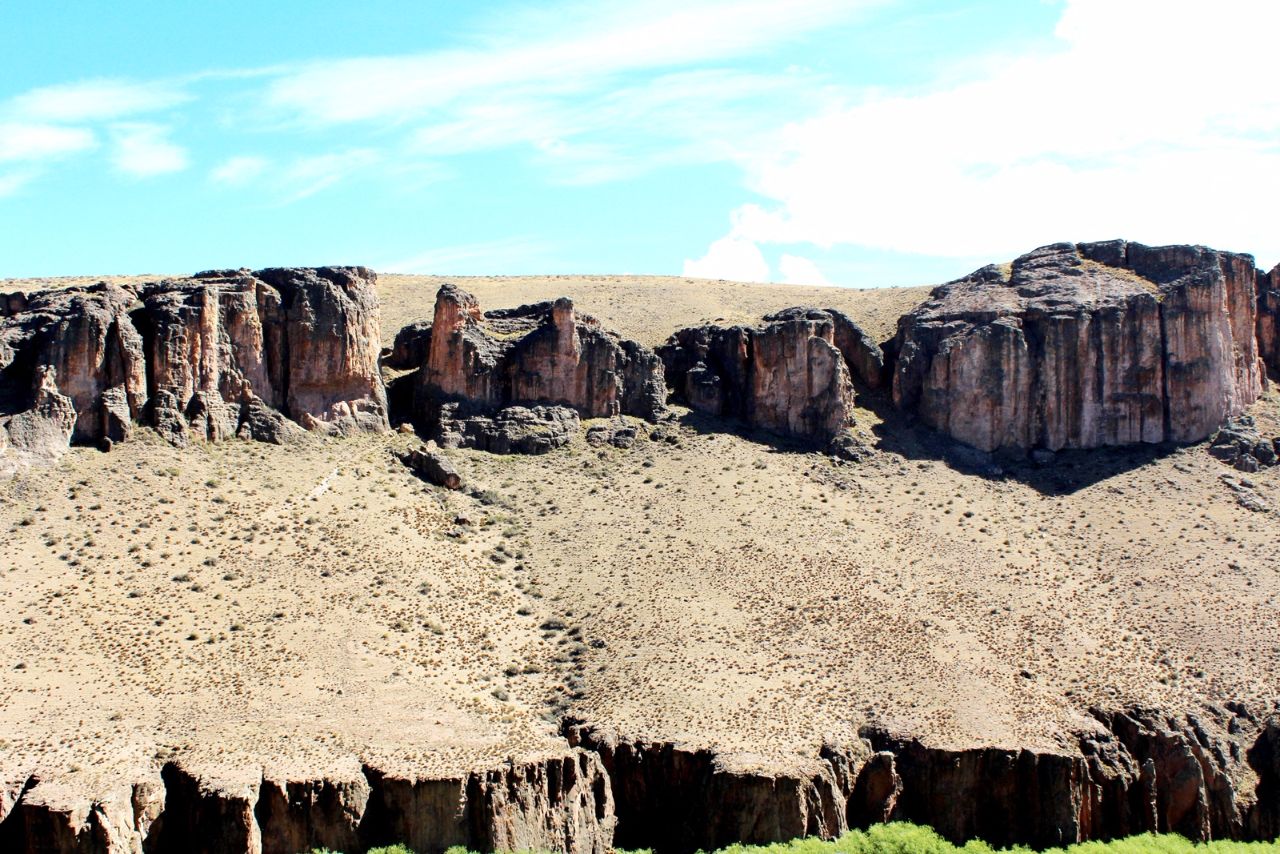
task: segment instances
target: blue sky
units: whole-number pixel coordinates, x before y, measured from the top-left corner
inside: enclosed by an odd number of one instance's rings
[[[871,286],[936,282],[1048,242],[1122,237],[1149,242],[1199,242],[1254,254],[1267,267],[1280,261],[1280,91],[1271,41],[1280,24],[1276,4],[1254,0],[1016,0],[959,3],[936,0],[717,0],[509,3],[118,0],[5,0],[0,10],[0,277],[182,271],[224,266],[361,262],[380,270],[453,274],[648,273]]]

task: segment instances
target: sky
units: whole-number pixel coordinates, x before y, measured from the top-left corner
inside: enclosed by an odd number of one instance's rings
[[[453,275],[654,274],[863,287],[936,283],[1048,243],[1122,237],[1147,243],[1197,243],[1254,254],[1266,268],[1280,261],[1280,75],[1274,49],[1280,6],[1272,0],[676,0],[493,2],[252,0],[2,0],[0,9],[0,277],[144,273],[277,265],[363,264],[381,271]]]

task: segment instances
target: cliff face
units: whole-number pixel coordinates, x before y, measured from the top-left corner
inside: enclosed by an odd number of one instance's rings
[[[613,787],[617,813],[616,846],[627,848],[650,847],[662,851],[708,850],[737,842],[762,844],[809,835],[832,839],[847,830],[894,819],[929,825],[956,843],[977,837],[998,846],[1021,844],[1045,847],[1152,832],[1177,833],[1192,839],[1272,839],[1280,830],[1280,717],[1260,718],[1237,705],[1198,716],[1169,716],[1150,711],[1094,712],[1097,729],[1080,735],[1077,749],[1058,752],[996,747],[953,749],[934,747],[873,728],[862,730],[862,743],[851,747],[828,745],[812,760],[781,771],[735,769],[708,751],[691,750],[669,743],[625,739],[590,726],[570,725],[568,739],[600,754]]]
[[[199,774],[172,762],[162,768],[158,777],[123,786],[92,799],[63,787],[28,779],[10,803],[0,802],[0,849],[9,852],[53,852],[110,854],[289,854],[321,848],[355,852],[374,846],[402,843],[417,851],[441,851],[455,844],[482,851],[562,851],[571,854],[603,854],[610,849],[614,822],[612,794],[598,756],[568,749],[563,755],[507,764],[440,779],[420,779],[358,765],[319,780],[266,776],[221,778]]]
[[[594,318],[578,314],[568,299],[483,313],[473,296],[449,284],[438,291],[432,324],[413,324],[400,331],[386,363],[389,367],[415,370],[411,420],[428,429],[435,429],[441,404],[461,403],[468,412],[490,413],[517,404],[547,404],[571,408],[584,417],[631,415],[655,421],[666,409],[660,361],[649,350],[602,327]]]
[[[1194,442],[1209,436],[1224,419],[1239,413],[1261,394],[1266,380],[1258,345],[1257,278],[1251,258],[1194,246],[1152,247],[1115,241],[1091,244],[1054,244],[1020,257],[1007,270],[993,265],[934,290],[930,300],[899,320],[893,394],[897,407],[916,412],[926,424],[981,450],[1042,447],[1052,450],[1163,441]]]
[[[52,393],[68,398],[75,415],[69,442],[119,441],[127,438],[136,422],[153,426],[177,445],[194,438],[214,440],[237,434],[279,441],[290,430],[286,417],[309,428],[329,432],[386,428],[386,400],[378,370],[378,315],[373,273],[363,268],[323,268],[316,270],[215,271],[131,288],[107,284],[7,298],[0,320],[0,425],[14,454],[34,454],[24,436]]]
[[[1257,335],[1261,356],[1274,376],[1280,376],[1280,264],[1267,273],[1257,272],[1257,308],[1258,312],[1257,325]]]
[[[878,346],[844,315],[833,310],[794,308],[766,317],[763,326],[695,327],[679,330],[658,351],[666,367],[667,384],[695,410],[713,415],[740,418],[749,424],[782,434],[823,442],[834,439],[853,423],[853,375],[872,388],[882,384],[885,360]]]

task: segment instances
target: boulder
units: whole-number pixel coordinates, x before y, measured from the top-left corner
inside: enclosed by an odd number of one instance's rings
[[[461,477],[453,463],[441,454],[432,451],[424,446],[410,451],[401,457],[405,465],[432,484],[454,490],[460,489],[462,485]]]
[[[602,327],[595,318],[578,313],[568,298],[483,313],[475,297],[448,283],[438,291],[432,323],[415,323],[401,330],[383,365],[398,370],[413,370],[409,419],[428,434],[469,446],[546,448],[543,442],[529,443],[515,433],[543,430],[546,424],[566,425],[567,417],[529,417],[529,411],[549,411],[547,407],[573,410],[575,417],[610,417],[626,414],[654,421],[666,410],[661,363],[651,351]],[[563,443],[558,436],[551,438],[553,446]],[[452,432],[462,438],[447,439]]]
[[[792,437],[830,443],[852,426],[854,390],[847,360],[836,344],[836,320],[830,312],[810,309],[792,309],[769,317],[760,327],[702,325],[677,331],[658,351],[665,365],[668,385],[693,409],[706,414],[738,418],[751,425]]]
[[[894,403],[935,429],[981,450],[1044,448],[1050,450],[1169,441],[1192,442],[1206,438],[1227,418],[1240,413],[1260,395],[1266,381],[1257,343],[1256,276],[1251,257],[1191,246],[1151,247],[1120,241],[1048,245],[1023,256],[1006,267],[990,266],[933,290],[929,300],[899,320],[893,388]]]

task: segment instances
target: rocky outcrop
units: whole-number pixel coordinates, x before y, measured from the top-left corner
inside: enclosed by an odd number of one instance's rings
[[[324,778],[303,779],[271,774],[216,776],[196,773],[176,762],[165,765],[157,776],[90,799],[77,790],[29,779],[0,818],[0,850],[11,852],[70,852],[100,854],[289,854],[321,848],[352,852],[402,842],[417,851],[441,851],[455,844],[482,851],[563,851],[572,854],[603,854],[610,849],[614,822],[612,794],[598,755],[567,749],[564,754],[508,763],[444,778],[423,779],[366,766],[336,770]]]
[[[1240,471],[1248,473],[1256,472],[1263,468],[1280,464],[1280,437],[1267,437],[1260,434],[1255,421],[1251,416],[1246,415],[1229,421],[1211,438],[1208,454]]]
[[[1257,335],[1260,353],[1270,371],[1274,377],[1280,378],[1280,264],[1267,273],[1257,272]]]
[[[627,414],[653,421],[665,412],[665,395],[660,362],[651,351],[602,327],[596,319],[577,313],[569,299],[483,313],[473,295],[447,284],[438,291],[432,323],[416,323],[401,330],[383,364],[390,368],[414,372],[400,381],[413,384],[407,417],[421,429],[448,442],[450,432],[463,436],[462,444],[477,447],[493,443],[484,438],[491,430],[465,428],[473,419],[526,420],[495,415],[507,407],[540,405],[570,409],[579,416],[591,418]],[[479,437],[470,445],[465,437],[474,434]]]
[[[1054,244],[1024,255],[1007,267],[990,266],[934,290],[929,300],[899,321],[893,391],[897,407],[916,413],[925,424],[984,451],[1006,448],[1085,448],[1143,442],[1192,442],[1208,437],[1226,418],[1240,413],[1262,393],[1266,379],[1258,348],[1256,275],[1251,257],[1190,246],[1156,247],[1113,241],[1088,244]]]
[[[840,437],[853,422],[854,375],[871,388],[882,384],[885,359],[878,346],[844,315],[832,310],[796,308],[768,316],[762,326],[702,326],[679,330],[657,351],[664,362],[668,386],[694,410],[710,415],[738,418],[751,425],[789,436],[826,443]]]
[[[378,313],[373,273],[363,268],[321,268],[314,270],[215,271],[131,287],[103,283],[88,287],[46,291],[5,301],[6,314],[0,318],[0,423],[13,452],[45,453],[52,429],[33,429],[53,394],[68,398],[75,419],[68,441],[98,443],[126,440],[137,422],[152,426],[179,446],[194,438],[216,440],[235,435],[281,442],[295,434],[286,419],[325,433],[385,429],[387,422],[385,394],[378,369]]]
[[[977,837],[997,846],[1024,844],[1045,847],[1152,832],[1179,833],[1191,839],[1272,839],[1280,830],[1280,714],[1260,719],[1240,705],[1196,715],[1170,716],[1151,711],[1094,712],[1097,728],[1081,734],[1076,750],[1049,751],[998,747],[940,748],[874,728],[864,729],[860,746],[825,746],[816,758],[783,771],[737,766],[708,751],[687,749],[673,743],[621,738],[610,731],[576,723],[567,726],[568,740],[599,753],[609,774],[617,810],[616,843],[619,847],[677,851],[709,850],[737,842],[763,844],[807,835],[834,838],[846,830],[888,820],[906,820],[931,826],[956,843]]]
[[[609,774],[617,817],[614,845],[629,850],[648,848],[663,852],[712,851],[734,843],[763,844],[806,836],[833,838],[847,829],[839,777],[830,765],[817,759],[787,772],[733,767],[710,751],[686,748],[667,742],[625,739],[608,730],[571,723],[567,732],[568,740],[598,754]]]
[[[409,450],[399,458],[409,468],[430,483],[452,490],[459,490],[462,485],[462,479],[456,467],[448,458],[426,447]]]
[[[497,454],[541,455],[569,444],[580,430],[581,424],[577,411],[564,406],[507,406],[495,411],[479,410],[465,403],[449,402],[438,405],[436,426],[434,432],[441,446],[448,448],[469,448]]]

